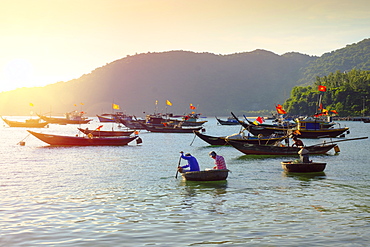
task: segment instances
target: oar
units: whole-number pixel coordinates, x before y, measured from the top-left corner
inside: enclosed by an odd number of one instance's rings
[[[181,158],[181,156],[180,156],[177,168],[181,167],[180,166]],[[178,169],[177,169],[175,177],[177,180],[178,174]]]
[[[328,144],[333,143],[341,142],[346,141],[357,140],[366,139],[369,137],[359,137],[357,138],[353,138],[341,140],[328,142]],[[318,146],[324,144],[322,143],[318,144],[317,144],[309,146],[308,147]]]

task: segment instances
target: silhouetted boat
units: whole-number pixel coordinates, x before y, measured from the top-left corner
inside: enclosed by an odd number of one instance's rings
[[[152,132],[169,133],[193,133],[193,131],[198,131],[202,129],[204,127],[186,127],[168,126],[162,126],[164,127],[158,126],[153,126],[149,124],[142,124],[143,127],[148,131]]]
[[[26,122],[15,121],[9,120],[2,117],[1,117],[4,122],[10,127],[19,127],[36,128],[44,128],[48,123],[49,122],[44,122],[40,120],[42,119],[29,119],[24,121]]]
[[[28,132],[40,140],[53,146],[121,146],[128,145],[128,143],[140,137],[137,136],[131,137],[98,137],[86,136],[82,137],[74,136],[65,136],[49,134],[38,133],[28,130]]]
[[[222,125],[239,125],[239,122],[235,119],[232,117],[227,118],[227,120],[223,120],[216,117],[215,117],[219,124]]]
[[[93,120],[85,117],[83,117],[84,113],[85,112],[81,112],[73,111],[72,112],[66,113],[64,118],[62,117],[49,117],[42,115],[38,115],[40,118],[49,123],[62,125],[73,124],[86,124]]]

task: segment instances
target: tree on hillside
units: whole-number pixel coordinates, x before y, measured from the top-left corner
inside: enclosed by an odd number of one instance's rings
[[[330,113],[331,111],[338,112],[340,116],[363,116],[369,114],[369,108],[367,105],[369,99],[370,83],[370,71],[366,71],[354,69],[348,72],[343,72],[337,71],[326,76],[317,77],[314,86],[309,86],[305,87],[299,86],[293,88],[291,92],[291,97],[284,102],[284,106],[291,115],[311,115],[315,114],[320,106],[318,104],[320,96],[321,96],[323,107]],[[326,91],[321,93],[318,89],[319,85],[326,87]]]

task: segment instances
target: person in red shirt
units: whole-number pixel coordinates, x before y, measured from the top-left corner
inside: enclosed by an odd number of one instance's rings
[[[210,157],[214,159],[215,159],[215,167],[214,165],[213,169],[227,169],[225,160],[224,160],[223,156],[217,155],[215,151],[211,151],[209,154]]]

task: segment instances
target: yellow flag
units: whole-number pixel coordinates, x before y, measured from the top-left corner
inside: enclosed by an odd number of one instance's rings
[[[166,104],[170,106],[172,106],[172,103],[168,100],[166,100]]]
[[[118,110],[120,109],[120,106],[116,104],[112,104],[112,108]]]
[[[33,103],[29,103],[29,105],[33,107],[35,105]]]

